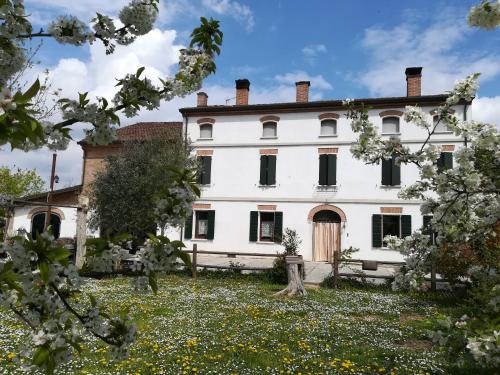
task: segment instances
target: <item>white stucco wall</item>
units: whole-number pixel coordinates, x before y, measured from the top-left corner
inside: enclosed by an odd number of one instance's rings
[[[200,115],[187,118],[187,136],[192,142],[195,154],[197,150],[212,150],[211,184],[202,188],[202,194],[199,202],[211,204],[211,209],[215,211],[215,237],[213,241],[201,240],[184,241],[189,248],[197,241],[201,250],[257,252],[275,252],[282,249],[279,245],[249,242],[249,212],[257,210],[257,204],[272,204],[277,206],[276,210],[283,212],[283,228],[289,227],[297,230],[303,241],[301,252],[305,259],[312,259],[312,223],[307,220],[310,209],[322,204],[331,204],[343,210],[347,219],[342,228],[342,239],[341,248],[354,247],[361,248],[355,258],[394,261],[403,259],[399,253],[383,249],[373,249],[371,245],[371,215],[380,213],[380,207],[402,207],[404,215],[412,215],[412,231],[422,225],[422,219],[418,203],[401,200],[397,197],[400,187],[381,187],[381,165],[367,165],[351,156],[350,147],[356,138],[342,112],[337,112],[340,117],[337,121],[337,137],[321,137],[319,115],[324,112],[289,113],[236,114],[215,116]],[[337,188],[326,191],[318,189],[319,163],[318,148],[338,148],[337,161]],[[276,168],[276,187],[259,187],[260,156],[259,149],[278,149]],[[403,143],[413,150],[427,138],[427,131],[407,123],[400,117],[400,137]],[[262,125],[260,118],[265,115],[279,116],[276,139],[262,139]],[[212,140],[200,140],[197,120],[206,117],[215,119]],[[401,166],[401,187],[409,185],[419,177],[415,166]],[[437,145],[462,145],[463,141],[449,132],[432,137]],[[382,130],[380,112],[388,109],[404,111],[402,107],[369,110],[370,120]],[[460,119],[463,113],[463,106],[457,106],[455,110]],[[424,112],[431,112],[436,107],[423,107]],[[171,234],[178,239],[179,234]]]
[[[61,218],[60,237],[64,237],[73,238],[76,234],[76,208],[60,207],[55,207],[62,211],[64,215],[64,219]],[[32,226],[31,221],[28,217],[29,212],[37,208],[43,208],[45,207],[31,206],[15,207],[12,230],[14,234],[20,229],[23,229],[31,233]]]

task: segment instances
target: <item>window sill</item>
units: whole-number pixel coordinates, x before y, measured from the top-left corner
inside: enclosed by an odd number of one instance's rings
[[[212,138],[198,138],[197,141],[211,141],[214,139]]]
[[[453,134],[453,131],[434,131],[434,134]]]
[[[338,191],[338,185],[317,185],[316,188],[317,191],[324,192],[334,192]]]
[[[275,140],[279,138],[276,136],[272,137],[260,137],[260,139],[265,140]]]
[[[257,185],[259,188],[265,188],[263,189],[268,188],[275,188],[278,186],[276,185],[259,185],[261,184]]]
[[[332,134],[334,135],[319,135],[318,138],[335,138],[339,136],[336,134]]]
[[[257,241],[256,244],[265,245],[280,245],[274,242],[275,241],[270,241],[260,240],[261,241]]]
[[[390,251],[397,252],[399,253],[399,251],[391,249],[387,247],[372,247],[372,250]]]
[[[401,185],[381,185],[379,186],[383,189],[401,189]]]
[[[402,134],[399,132],[395,132],[397,133],[381,133],[382,136],[399,136]]]
[[[192,238],[191,241],[194,242],[206,242],[213,241],[205,238]]]

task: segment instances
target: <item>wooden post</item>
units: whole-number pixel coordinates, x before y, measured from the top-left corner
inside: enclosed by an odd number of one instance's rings
[[[431,268],[431,291],[436,291],[436,267],[435,263],[432,263]]]
[[[338,288],[339,286],[339,255],[340,255],[338,251],[335,251],[333,254],[333,280],[334,288]]]
[[[192,277],[195,281],[197,278],[197,244],[193,244],[192,263]]]
[[[87,221],[88,199],[86,196],[80,195],[79,198],[79,204],[77,210],[76,236],[76,247],[75,264],[77,269],[81,269],[85,262],[86,247],[85,245],[87,237],[86,235],[87,227]]]

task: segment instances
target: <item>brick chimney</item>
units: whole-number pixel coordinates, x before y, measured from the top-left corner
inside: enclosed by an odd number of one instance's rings
[[[422,67],[409,67],[405,70],[407,85],[407,97],[416,96],[421,96],[421,87]]]
[[[236,105],[248,105],[249,93],[250,81],[247,79],[240,79],[235,81],[236,83]]]
[[[296,82],[296,102],[308,102],[309,92],[310,81],[298,81],[300,82]]]
[[[208,95],[204,92],[198,92],[197,95],[197,107],[206,107],[208,104]]]

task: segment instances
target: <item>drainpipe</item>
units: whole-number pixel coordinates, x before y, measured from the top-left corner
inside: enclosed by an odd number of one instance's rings
[[[186,152],[188,147],[187,140],[187,133],[188,119],[188,115],[184,116],[184,139],[186,150]],[[180,232],[180,236],[179,241],[183,242],[182,241],[183,237],[184,226],[182,226]]]

